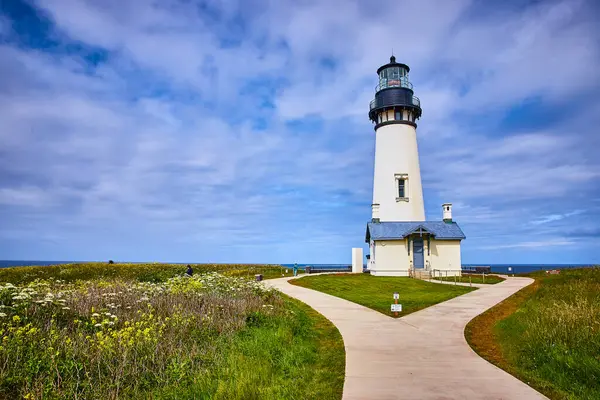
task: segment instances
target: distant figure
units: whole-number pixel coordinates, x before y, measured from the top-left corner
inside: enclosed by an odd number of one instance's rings
[[[109,264],[114,264],[114,261],[113,260],[109,260],[108,263]]]
[[[293,267],[293,275],[296,276],[297,276],[298,269],[298,265],[295,263]]]
[[[191,266],[189,265],[187,265],[186,275],[191,277],[193,274],[193,270]]]

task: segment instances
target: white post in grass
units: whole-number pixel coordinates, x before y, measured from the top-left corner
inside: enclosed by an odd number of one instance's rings
[[[361,248],[353,248],[352,251],[352,273],[362,273],[363,271],[363,249]]]

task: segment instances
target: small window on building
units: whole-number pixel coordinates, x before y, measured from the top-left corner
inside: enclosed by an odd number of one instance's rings
[[[396,174],[395,177],[396,181],[397,193],[396,201],[408,201],[409,196],[408,189],[408,175],[406,174]]]
[[[398,120],[402,120],[401,113],[401,111],[400,110],[396,110],[395,113],[395,119]]]
[[[406,197],[405,194],[405,180],[403,179],[399,179],[398,182],[398,189],[399,189],[398,193],[398,197],[402,198]]]

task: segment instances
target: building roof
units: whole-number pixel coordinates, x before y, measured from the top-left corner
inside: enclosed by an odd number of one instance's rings
[[[370,239],[377,240],[400,240],[415,232],[421,230],[427,232],[437,240],[461,240],[466,238],[463,232],[456,222],[447,223],[442,221],[408,221],[404,222],[371,222],[367,224],[366,239],[368,243]]]

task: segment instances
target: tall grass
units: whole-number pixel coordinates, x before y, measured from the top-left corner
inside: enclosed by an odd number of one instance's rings
[[[538,291],[518,309],[516,313],[498,324],[497,329],[508,358],[521,370],[525,377],[538,381],[541,386],[551,388],[557,392],[559,398],[600,399],[600,269],[582,269],[580,270],[562,270],[559,275],[544,276],[540,273],[536,274],[541,283]]]
[[[533,273],[537,283],[514,296],[470,322],[466,332],[469,341],[481,355],[520,378],[553,399],[600,399],[600,269],[562,270],[558,275],[548,275],[543,272]],[[492,326],[492,336],[478,337],[479,333],[487,330],[486,324]],[[515,310],[508,317],[502,313],[502,308]]]
[[[104,279],[112,278],[127,279],[149,282],[162,282],[185,272],[187,265],[159,263],[118,263],[112,264],[96,262],[80,263],[46,266],[13,267],[0,269],[0,282],[9,282],[14,284],[31,282],[37,279],[58,279],[68,282],[72,282],[77,280]],[[195,273],[216,272],[229,276],[251,277],[255,274],[263,274],[266,278],[279,277],[286,274],[286,268],[278,265],[260,264],[191,264]],[[291,270],[287,269],[287,276],[291,276]]]
[[[247,398],[307,398],[310,393],[318,398],[339,398],[343,381],[343,345],[336,329],[326,322],[326,335],[333,341],[329,354],[335,361],[333,367],[341,371],[328,382],[322,380],[325,373],[310,373],[322,363],[321,354],[328,354],[321,347],[320,325],[324,319],[259,283],[212,273],[187,277],[174,277],[162,283],[141,282],[129,279],[98,279],[86,281],[39,280],[22,285],[4,284],[0,288],[0,398],[220,398],[224,399]],[[309,387],[302,385],[303,380],[315,383]]]

